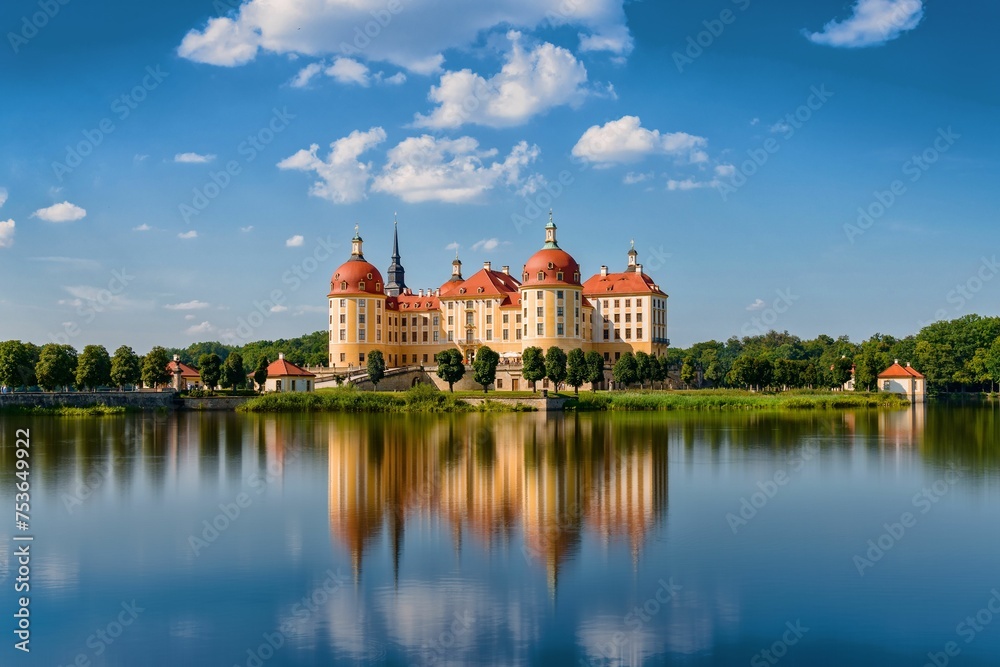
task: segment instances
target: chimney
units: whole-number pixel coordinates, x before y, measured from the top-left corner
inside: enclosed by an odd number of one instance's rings
[[[279,360],[284,360],[285,356],[284,353],[279,353],[278,358],[279,356]]]
[[[894,359],[894,363],[897,364],[899,364],[899,360],[898,359]]]
[[[510,275],[509,265],[503,265],[501,270],[503,271],[501,272],[507,275]]]
[[[179,355],[175,354],[173,356],[173,361],[175,362],[179,362]]]
[[[434,296],[439,297],[440,297],[440,288],[437,288],[435,291]]]
[[[642,264],[636,264],[636,273],[637,273],[641,275],[642,273]]]
[[[491,262],[486,260],[483,264],[483,268],[488,271],[492,270],[491,269]]]
[[[909,362],[907,362],[906,365],[907,367],[911,367],[911,363]]]
[[[421,287],[418,292],[418,296],[423,297],[424,295],[424,291]]]
[[[601,265],[600,270],[600,275],[605,278],[608,274],[608,266],[606,265]]]

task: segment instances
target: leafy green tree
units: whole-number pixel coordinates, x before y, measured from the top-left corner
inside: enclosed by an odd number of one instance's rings
[[[170,373],[167,368],[171,360],[166,349],[159,346],[155,346],[143,357],[141,376],[142,382],[148,387],[153,388],[166,383],[170,381]]]
[[[18,340],[10,340],[0,343],[0,385],[11,387],[30,386],[36,383],[34,367],[38,360],[32,358],[32,352],[30,346]]]
[[[567,384],[573,387],[575,395],[579,395],[579,388],[587,379],[588,370],[587,367],[586,356],[582,349],[576,348],[568,353],[567,357],[566,380]]]
[[[77,365],[77,354],[73,346],[50,343],[41,348],[39,360],[36,366],[35,371],[39,385],[44,389],[51,391],[61,387],[68,387],[74,383]]]
[[[523,350],[522,355],[522,374],[525,380],[532,384],[532,392],[536,391],[536,383],[541,380],[546,376],[545,358],[543,352],[540,347],[531,346]]]
[[[593,392],[596,392],[598,385],[604,382],[604,371],[605,363],[601,354],[596,351],[591,351],[586,353],[585,357],[586,363],[586,371],[585,380],[591,384]]]
[[[382,352],[378,350],[373,350],[367,355],[366,364],[367,374],[377,392],[377,384],[385,377],[386,366],[384,357]]]
[[[662,363],[660,358],[654,356],[650,358],[650,371],[651,375],[650,378],[653,383],[662,383],[666,378],[666,370]]]
[[[464,359],[460,351],[454,348],[450,348],[442,351],[435,355],[435,361],[437,364],[437,376],[449,384],[449,391],[453,392],[453,386],[464,377],[465,371]]]
[[[635,353],[637,368],[637,376],[641,388],[644,388],[646,382],[653,380],[653,365],[657,363],[656,359],[645,352],[640,350]]]
[[[263,391],[268,375],[268,370],[269,362],[267,356],[261,356],[256,366],[256,368],[253,374],[253,381],[256,383],[258,391]]]
[[[687,386],[695,386],[697,379],[697,368],[690,358],[687,358],[684,362],[681,368],[680,378]]]
[[[482,385],[485,393],[489,392],[487,387],[495,382],[497,367],[500,359],[499,354],[486,345],[477,350],[473,364],[474,381]]]
[[[551,346],[547,351],[545,357],[545,368],[546,376],[553,384],[553,389],[558,392],[559,384],[566,380],[567,372],[567,355],[559,346]]]
[[[222,365],[221,374],[221,384],[222,388],[235,389],[242,387],[246,384],[247,379],[242,356],[239,352],[231,352],[226,358]]]
[[[76,372],[76,384],[78,388],[85,388],[93,390],[99,386],[107,386],[111,384],[111,359],[106,348],[100,345],[86,345],[79,357]]]
[[[112,384],[118,386],[121,390],[127,385],[137,385],[141,380],[141,360],[131,347],[123,345],[116,350],[114,355],[111,359],[111,363],[110,376]]]
[[[675,367],[671,356],[669,354],[659,357],[658,361],[660,366],[660,373],[662,377],[661,381],[665,382],[669,380],[669,373],[671,369]]]
[[[854,365],[851,359],[844,356],[834,361],[831,371],[831,377],[835,387],[840,387],[850,380],[852,374],[851,372]]]
[[[985,363],[986,370],[991,382],[995,385],[1000,384],[1000,337],[997,337],[990,346],[987,352],[987,357]]]
[[[615,363],[612,371],[613,379],[617,385],[626,387],[638,381],[638,366],[635,357],[631,351],[622,354],[620,358]]]
[[[222,361],[218,354],[212,353],[201,355],[198,360],[199,370],[199,374],[203,384],[211,391],[217,386],[222,374]]]

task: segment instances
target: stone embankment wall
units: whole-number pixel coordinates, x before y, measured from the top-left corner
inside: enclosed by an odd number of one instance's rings
[[[174,408],[175,398],[174,392],[138,391],[140,392],[32,392],[0,394],[0,407],[86,407],[101,403],[111,407],[124,407],[144,409]]]

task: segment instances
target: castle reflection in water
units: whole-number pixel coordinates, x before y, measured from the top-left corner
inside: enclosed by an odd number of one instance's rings
[[[668,497],[667,445],[642,438],[633,446],[616,437],[614,424],[525,414],[522,418],[497,420],[482,416],[430,421],[421,429],[387,428],[382,420],[356,421],[344,432],[331,425],[329,436],[329,513],[332,536],[349,550],[356,577],[360,575],[367,549],[387,531],[397,573],[407,523],[447,520],[455,549],[461,550],[464,539],[478,540],[489,552],[504,544],[516,544],[526,558],[545,566],[550,588],[555,591],[561,566],[576,553],[586,530],[605,543],[625,540],[636,559],[648,534],[666,513]]]

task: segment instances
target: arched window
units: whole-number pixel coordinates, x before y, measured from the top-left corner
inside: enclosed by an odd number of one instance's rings
[[[363,281],[359,281],[358,288],[359,290],[364,291],[365,289],[365,282]]]
[[[347,290],[347,283],[346,281],[342,281],[341,284],[341,290]]]
[[[551,270],[554,268],[554,264],[551,262],[549,262],[547,266],[548,269]]]
[[[373,276],[372,277],[372,273],[369,272],[367,275],[367,279],[371,280]]]
[[[562,281],[563,281],[564,277],[564,275],[562,272],[558,272],[557,275],[557,280]]]
[[[482,293],[484,292],[484,288],[483,287],[479,287],[477,291],[478,293]]]
[[[381,283],[376,282],[375,287],[376,292],[381,291]]]
[[[536,279],[540,281],[544,279],[544,272],[540,271],[539,271]]]

